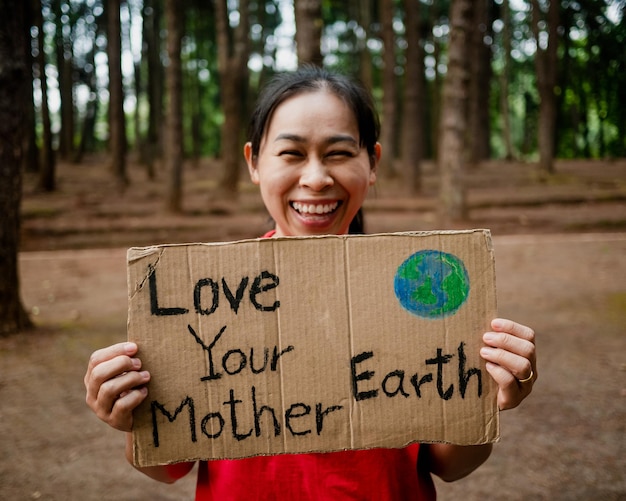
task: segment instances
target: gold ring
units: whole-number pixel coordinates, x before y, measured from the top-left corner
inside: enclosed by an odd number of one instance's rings
[[[518,381],[520,384],[524,384],[529,382],[533,379],[534,375],[534,372],[531,368],[531,372],[530,374],[527,378],[523,379],[518,379]]]

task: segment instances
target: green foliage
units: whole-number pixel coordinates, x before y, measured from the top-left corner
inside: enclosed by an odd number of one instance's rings
[[[626,24],[623,16],[626,2],[598,0],[561,0],[557,98],[558,114],[556,143],[558,156],[564,158],[626,156],[626,34]],[[106,17],[102,0],[43,0],[45,42],[53,124],[59,129],[56,60],[51,54],[66,41],[66,55],[72,58],[77,142],[89,110],[96,111],[95,138],[88,148],[95,149],[103,146],[107,141]],[[490,109],[492,150],[499,158],[505,154],[500,99],[501,86],[498,80],[508,60],[508,101],[514,154],[520,158],[533,159],[537,150],[537,124],[539,104],[534,65],[535,46],[531,25],[530,1],[510,4],[510,54],[505,54],[504,32],[501,14],[504,0],[493,2],[493,40],[489,41],[492,51],[493,80],[489,83],[491,91]],[[220,127],[223,121],[220,105],[220,83],[217,77],[217,53],[214,3],[202,0],[182,0],[186,21],[183,44],[185,152],[189,155],[215,156],[219,154]],[[376,100],[381,99],[382,47],[379,37],[379,2],[323,0],[323,48],[326,66],[354,76],[362,76],[363,61],[371,62],[371,85]],[[277,55],[280,48],[294,44],[278,34],[285,27],[282,13],[290,6],[278,0],[250,1],[250,87],[248,95],[241,97],[251,103],[262,85],[278,69]],[[430,124],[428,145],[436,142],[436,105],[446,62],[449,2],[420,0],[422,42],[425,52],[425,71],[429,92],[424,111]],[[122,5],[124,60],[137,63],[141,82],[138,96],[132,71],[125,65],[126,112],[129,124],[138,113],[139,128],[127,127],[132,145],[146,134],[149,108],[145,92],[148,75],[141,50],[141,16],[144,0],[128,0]],[[403,79],[406,44],[403,21],[403,1],[396,0],[394,28],[397,36],[396,67],[400,90],[411,84]],[[161,47],[161,62],[165,64],[165,47]],[[229,3],[232,12],[240,3]],[[231,24],[236,23],[237,15],[232,15]],[[400,96],[399,111],[403,108]]]

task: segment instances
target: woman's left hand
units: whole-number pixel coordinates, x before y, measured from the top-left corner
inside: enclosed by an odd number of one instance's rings
[[[499,387],[497,401],[500,411],[516,407],[531,393],[533,385],[537,378],[535,346],[535,333],[531,328],[506,319],[495,319],[490,323],[493,331],[487,332],[483,335],[483,341],[487,346],[483,347],[480,352],[481,357],[487,361],[486,366],[487,370],[497,383]]]

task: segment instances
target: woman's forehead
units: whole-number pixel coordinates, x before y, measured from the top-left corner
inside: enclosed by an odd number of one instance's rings
[[[323,90],[300,93],[298,95],[291,96],[278,105],[269,119],[266,130],[266,136],[288,135],[299,135],[301,131],[311,131],[328,133],[334,136],[339,135],[358,135],[358,127],[357,120],[353,112],[343,100],[333,93]]]

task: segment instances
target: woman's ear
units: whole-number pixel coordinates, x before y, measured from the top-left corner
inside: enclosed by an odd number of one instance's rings
[[[249,174],[252,182],[257,185],[259,184],[259,178],[255,160],[252,153],[252,146],[250,142],[246,142],[244,146],[244,152],[243,150],[245,160],[248,167]]]

